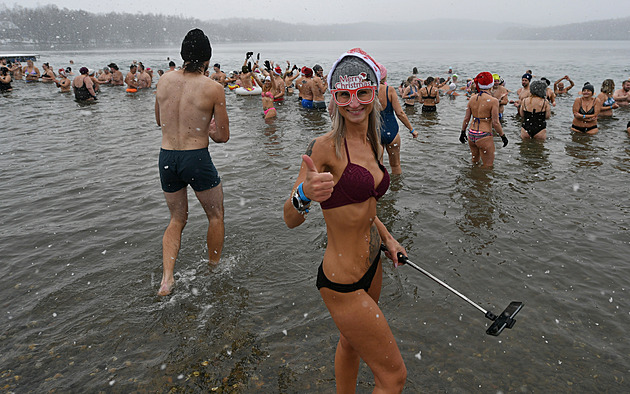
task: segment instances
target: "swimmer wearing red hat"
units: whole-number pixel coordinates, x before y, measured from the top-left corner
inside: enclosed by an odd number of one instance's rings
[[[64,69],[61,67],[58,71],[59,80],[58,78],[56,85],[60,88],[60,92],[70,92],[71,88],[71,82],[69,78],[68,78]]]
[[[493,127],[500,134],[504,147],[508,144],[508,140],[503,131],[499,119],[499,103],[498,99],[492,96],[489,91],[494,85],[494,80],[491,72],[482,72],[476,76],[473,80],[478,93],[473,94],[468,102],[465,116],[459,140],[462,143],[468,142],[472,157],[472,163],[475,165],[480,164],[484,168],[491,168],[494,162],[495,150],[492,131]],[[468,127],[472,116],[472,123],[470,129]]]

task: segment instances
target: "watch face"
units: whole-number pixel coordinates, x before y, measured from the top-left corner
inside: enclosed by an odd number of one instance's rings
[[[297,192],[292,198],[292,203],[295,208],[299,210],[300,208],[300,200],[297,194]]]

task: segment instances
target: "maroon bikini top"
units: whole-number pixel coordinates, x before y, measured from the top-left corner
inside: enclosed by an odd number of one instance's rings
[[[344,140],[345,147],[348,163],[337,183],[334,186],[333,192],[329,199],[320,203],[321,209],[330,209],[350,204],[363,202],[373,197],[377,200],[387,192],[390,182],[390,177],[385,167],[379,161],[378,166],[384,173],[383,177],[379,185],[375,189],[375,183],[372,174],[365,168],[359,165],[351,163],[346,140]]]

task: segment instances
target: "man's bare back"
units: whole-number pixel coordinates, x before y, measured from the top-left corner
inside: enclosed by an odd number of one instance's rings
[[[186,73],[183,69],[164,74],[157,85],[155,111],[157,124],[161,126],[163,134],[162,143],[162,148],[170,150],[191,150],[205,148],[209,145],[208,137],[217,142],[226,142],[229,138],[229,128],[225,100],[225,91],[221,85],[199,73]],[[214,116],[216,127],[211,130],[210,124]]]

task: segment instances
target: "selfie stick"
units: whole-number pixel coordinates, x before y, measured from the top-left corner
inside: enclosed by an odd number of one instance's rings
[[[409,260],[408,257],[399,252],[397,256],[399,263],[406,264],[410,266],[436,282],[467,302],[483,313],[486,318],[493,321],[493,324],[485,331],[489,335],[497,336],[502,332],[504,328],[512,328],[516,321],[513,317],[523,308],[523,303],[513,301],[508,306],[501,314],[497,316],[492,311],[487,311],[477,304],[447,284],[430,273]],[[385,252],[388,251],[387,247],[383,244],[381,244],[381,250]]]

